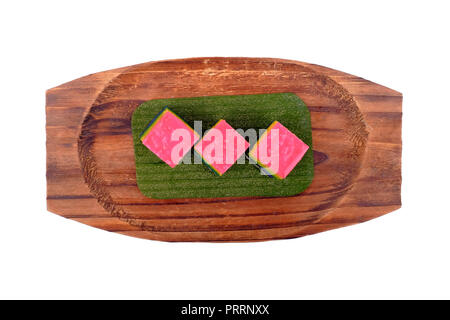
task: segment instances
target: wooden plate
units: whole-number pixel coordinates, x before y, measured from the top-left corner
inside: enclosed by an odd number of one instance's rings
[[[94,74],[67,83],[47,91],[47,198],[48,210],[68,218],[99,228],[141,238],[169,241],[255,241],[298,237],[365,221],[397,209],[401,206],[401,140],[402,94],[360,78],[334,70],[301,62],[276,59],[242,58],[194,58],[189,59],[151,62]],[[311,113],[315,166],[315,177],[309,188],[297,196],[269,198],[253,197],[239,198],[151,199],[142,195],[137,187],[131,127],[131,114],[141,103],[151,99],[268,93],[293,92],[305,102]]]

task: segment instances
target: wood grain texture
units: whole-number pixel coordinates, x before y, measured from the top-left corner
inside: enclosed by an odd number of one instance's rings
[[[402,94],[361,78],[323,67],[289,60],[248,58],[194,58],[188,59],[152,62],[95,74],[70,82],[47,91],[47,204],[50,211],[92,226],[136,237],[167,241],[257,241],[298,237],[366,221],[401,207],[401,136]],[[130,120],[133,112],[142,102],[150,99],[267,93],[292,92],[298,95],[310,108],[315,162],[315,177],[309,188],[297,196],[278,198],[266,198],[150,199],[143,196],[137,188]]]

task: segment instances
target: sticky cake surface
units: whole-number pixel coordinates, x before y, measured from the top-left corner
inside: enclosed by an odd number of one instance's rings
[[[194,149],[201,155],[203,160],[213,171],[219,175],[223,175],[230,167],[234,165],[238,158],[240,158],[249,147],[249,143],[232,127],[224,120],[222,118],[214,127],[210,129],[202,139],[195,145]]]
[[[143,144],[151,151],[172,168],[176,166],[199,138],[199,135],[188,125],[168,108],[165,108],[149,125],[143,133],[140,138]]]
[[[252,149],[249,154],[250,157],[257,161],[257,163],[266,169],[270,175],[272,175],[280,179],[285,179],[303,157],[309,148],[310,147],[279,122],[275,120],[261,137]],[[273,155],[278,154],[278,156]]]

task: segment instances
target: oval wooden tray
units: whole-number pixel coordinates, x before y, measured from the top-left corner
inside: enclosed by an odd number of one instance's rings
[[[255,241],[298,237],[366,221],[397,209],[401,206],[401,138],[402,94],[358,77],[320,66],[294,61],[263,58],[195,58],[189,59],[151,62],[90,75],[48,90],[46,98],[47,164],[47,210],[68,218],[102,229],[142,238],[169,241]],[[315,177],[309,188],[298,196],[276,198],[152,199],[143,196],[137,188],[130,119],[133,112],[141,103],[150,99],[267,93],[290,92],[297,94],[307,105],[311,113],[315,166]]]

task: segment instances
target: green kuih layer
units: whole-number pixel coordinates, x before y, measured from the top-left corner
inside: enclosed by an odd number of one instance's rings
[[[309,110],[300,98],[290,93],[275,94],[227,96],[167,99],[151,100],[143,103],[134,112],[132,118],[132,130],[135,153],[137,185],[143,194],[151,198],[167,199],[174,198],[206,198],[229,197],[265,196],[270,197],[295,195],[305,190],[311,184],[314,174],[311,127]],[[262,174],[252,163],[240,164],[235,164],[222,176],[212,175],[209,168],[204,164],[194,164],[194,153],[193,149],[186,156],[183,162],[191,162],[192,164],[181,163],[172,169],[143,145],[140,139],[150,120],[155,118],[166,105],[190,126],[194,128],[194,121],[202,121],[202,130],[206,131],[215,125],[219,119],[225,119],[234,129],[267,129],[276,119],[285,126],[310,147],[303,158],[285,179],[272,179]]]

